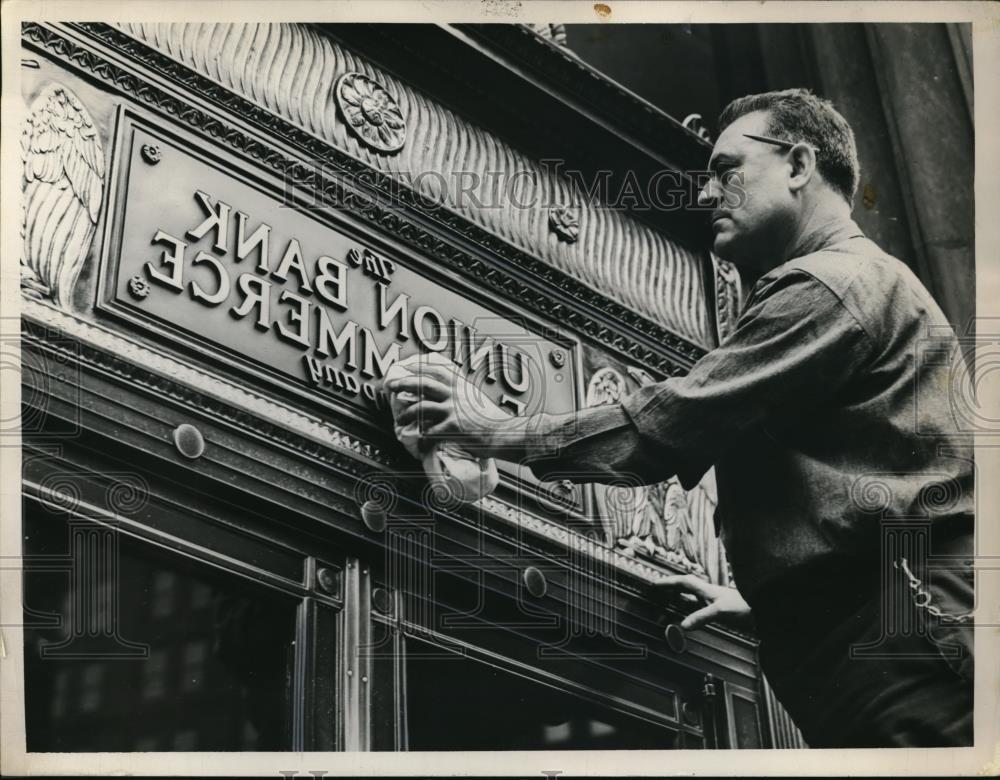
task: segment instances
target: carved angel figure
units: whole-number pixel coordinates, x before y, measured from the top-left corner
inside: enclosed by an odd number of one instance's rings
[[[105,162],[99,136],[90,115],[73,93],[56,83],[45,87],[32,103],[22,132],[23,190],[22,252],[20,265],[22,291],[29,297],[49,297],[60,306],[67,306],[77,276],[87,256],[96,227],[104,189]]]

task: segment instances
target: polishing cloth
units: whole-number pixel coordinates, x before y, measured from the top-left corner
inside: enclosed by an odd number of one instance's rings
[[[437,442],[425,453],[420,452],[418,444],[420,438],[418,422],[414,421],[404,426],[394,425],[394,431],[397,438],[410,455],[421,461],[424,470],[431,483],[444,485],[447,493],[462,502],[472,502],[490,494],[497,486],[499,478],[494,459],[477,458],[456,444],[445,442]],[[384,377],[385,381],[413,374],[411,369],[422,362],[430,362],[447,367],[455,376],[456,381],[462,383],[461,389],[456,388],[456,396],[462,396],[458,400],[476,399],[482,395],[456,373],[454,364],[438,353],[415,355],[393,364]],[[411,404],[419,400],[418,396],[410,392],[390,393],[390,407],[395,422],[401,412]]]

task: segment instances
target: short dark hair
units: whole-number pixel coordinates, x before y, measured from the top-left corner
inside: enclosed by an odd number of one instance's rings
[[[796,88],[745,96],[731,101],[722,111],[719,118],[719,133],[740,117],[758,111],[766,111],[769,115],[766,133],[777,138],[795,142],[804,141],[821,149],[817,157],[817,168],[824,180],[851,204],[858,186],[860,169],[853,131],[847,122],[830,101],[817,96],[807,89]]]

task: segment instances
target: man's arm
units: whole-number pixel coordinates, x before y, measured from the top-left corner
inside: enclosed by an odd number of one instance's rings
[[[419,419],[427,438],[455,440],[477,454],[527,463],[541,480],[551,476],[595,482],[633,476],[643,483],[662,481],[676,474],[685,488],[692,488],[710,466],[741,436],[764,421],[786,420],[828,400],[871,359],[871,342],[859,324],[828,287],[804,271],[795,270],[774,281],[760,297],[751,300],[729,340],[702,358],[688,374],[643,387],[616,404],[559,415],[542,414],[522,417],[465,412],[446,369],[421,368],[421,375],[386,386],[392,391],[409,390],[423,397],[401,414],[399,424]]]

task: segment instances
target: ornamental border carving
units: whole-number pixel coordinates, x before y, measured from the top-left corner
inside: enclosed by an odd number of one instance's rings
[[[403,208],[386,208],[381,197],[372,199],[345,186],[231,124],[158,87],[67,37],[62,31],[37,23],[26,23],[21,27],[26,45],[99,79],[144,107],[166,113],[192,129],[227,145],[230,149],[261,164],[298,186],[312,191],[332,207],[341,208],[378,229],[390,233],[416,251],[432,255],[456,271],[510,300],[547,313],[551,319],[664,376],[679,375],[705,354],[705,350],[628,309],[454,213],[436,209],[431,213],[419,194],[291,124],[110,26],[96,23],[71,24],[71,29],[103,44],[170,79],[219,107],[253,123],[257,129],[285,140],[313,159],[320,159],[353,178],[363,175],[365,182],[384,195],[384,203],[398,202]],[[427,231],[412,215],[431,216],[448,234],[476,245],[483,252],[504,261],[531,277],[533,284],[527,284],[492,263]]]

